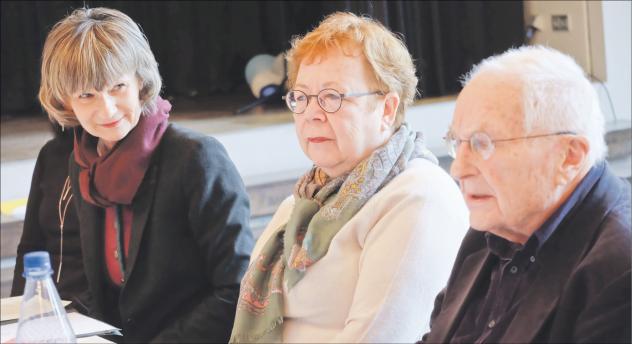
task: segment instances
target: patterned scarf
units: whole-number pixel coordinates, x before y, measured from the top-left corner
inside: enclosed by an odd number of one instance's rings
[[[411,132],[405,123],[389,140],[386,144],[380,147],[347,174],[328,180],[325,174],[315,166],[297,182],[294,192],[295,204],[289,219],[264,245],[258,257],[249,267],[242,281],[235,322],[230,343],[255,342],[281,342],[282,333],[284,302],[284,286],[288,290],[295,286],[303,277],[307,268],[325,256],[333,237],[364,205],[369,199],[406,168],[408,161],[417,158],[425,158],[437,164],[436,158],[424,147],[421,133]]]
[[[74,159],[80,168],[79,176],[80,192],[83,199],[92,204],[102,207],[109,207],[117,204],[130,205],[143,179],[153,152],[158,145],[168,125],[168,120],[171,103],[158,97],[156,111],[153,115],[141,115],[138,124],[106,154],[98,156],[96,147],[98,139],[79,127],[75,130],[74,153]]]

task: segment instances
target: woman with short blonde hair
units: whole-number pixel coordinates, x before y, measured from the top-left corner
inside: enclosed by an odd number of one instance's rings
[[[133,20],[121,12],[114,10],[98,8],[74,11],[72,15],[57,23],[50,32],[43,49],[39,100],[51,119],[65,126],[75,126],[79,124],[73,112],[63,106],[67,96],[81,89],[93,88],[99,90],[114,82],[113,77],[133,71],[141,84],[139,95],[143,114],[151,115],[155,108],[162,85],[157,63],[145,36]]]
[[[68,168],[79,221],[84,266],[89,292],[83,301],[92,316],[122,329],[125,342],[224,342],[229,339],[241,278],[252,248],[252,235],[248,227],[249,203],[242,180],[222,145],[213,138],[170,124],[168,119],[172,104],[159,97],[161,82],[156,61],[140,28],[131,18],[119,11],[105,8],[82,8],[73,12],[54,26],[46,39],[42,60],[42,76],[39,97],[51,120],[75,128],[74,149]]]

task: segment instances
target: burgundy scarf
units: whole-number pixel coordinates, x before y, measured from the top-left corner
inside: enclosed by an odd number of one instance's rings
[[[74,158],[80,169],[79,177],[80,191],[83,199],[92,204],[102,207],[109,207],[116,204],[130,205],[146,173],[153,152],[158,145],[168,125],[168,119],[171,105],[168,101],[158,98],[155,114],[149,115],[141,115],[137,125],[107,153],[99,157],[96,149],[98,139],[84,130],[75,129]]]

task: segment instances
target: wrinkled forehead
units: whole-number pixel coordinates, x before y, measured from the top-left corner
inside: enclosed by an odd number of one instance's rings
[[[522,83],[515,77],[489,73],[477,76],[464,87],[457,98],[452,122],[450,127],[450,131],[460,136],[466,137],[477,131],[485,132],[494,138],[501,138],[524,134],[525,128],[525,120],[523,108],[523,90]]]

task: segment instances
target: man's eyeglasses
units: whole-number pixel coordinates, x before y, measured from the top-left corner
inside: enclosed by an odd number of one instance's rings
[[[343,94],[333,89],[322,89],[317,95],[309,95],[302,91],[298,90],[290,90],[286,95],[281,98],[285,100],[287,106],[293,113],[298,114],[304,113],[309,104],[310,98],[316,98],[318,104],[322,110],[328,113],[333,113],[337,111],[341,108],[343,99],[351,97],[357,97],[373,95],[384,95],[384,92],[380,91],[367,92],[363,93],[353,93]]]
[[[460,144],[464,142],[469,142],[470,149],[480,155],[486,161],[494,152],[496,142],[504,142],[517,140],[538,138],[551,136],[566,135],[576,135],[576,133],[571,131],[561,131],[553,133],[503,139],[491,139],[485,132],[476,132],[471,135],[469,139],[458,139],[453,133],[448,132],[444,138],[446,144],[448,149],[448,153],[452,158],[456,158],[456,153]]]

